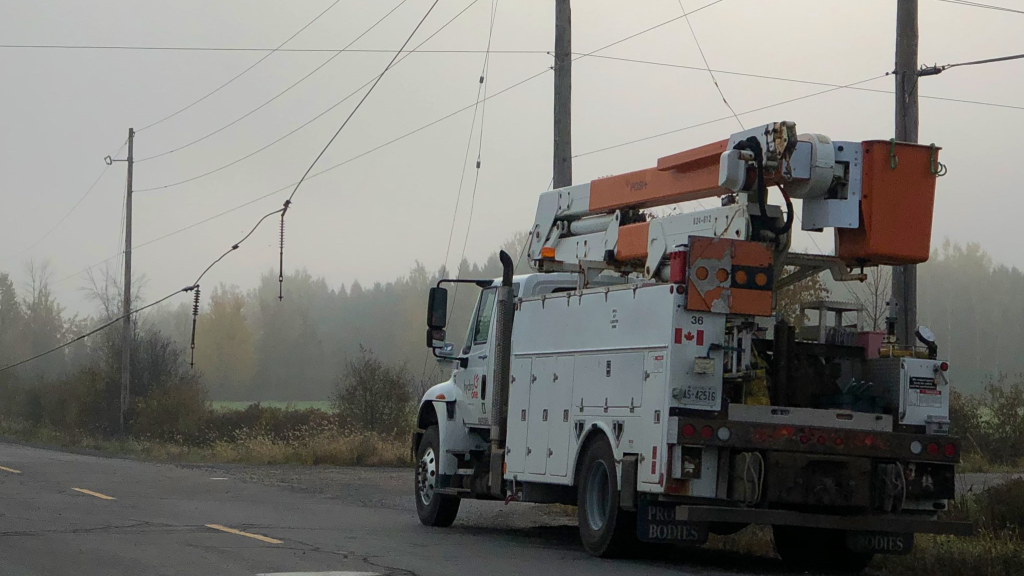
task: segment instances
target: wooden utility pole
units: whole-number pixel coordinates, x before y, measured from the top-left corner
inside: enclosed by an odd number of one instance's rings
[[[570,0],[555,0],[556,10],[554,68],[554,128],[553,189],[572,185],[571,107],[571,79],[572,73],[571,22]]]
[[[895,67],[895,137],[897,141],[914,143],[918,142],[919,115],[918,102],[918,0],[897,0],[897,17]],[[893,266],[892,277],[893,300],[897,310],[890,312],[897,318],[896,333],[898,342],[903,345],[912,345],[916,342],[917,316],[917,270],[915,265]]]
[[[122,351],[120,413],[120,431],[123,436],[126,431],[126,422],[129,403],[130,368],[131,347],[133,341],[131,311],[132,302],[131,297],[132,208],[133,172],[133,153],[134,129],[130,128],[128,134],[127,171],[127,180],[125,206],[125,234],[124,273],[123,286],[124,290],[122,312]]]

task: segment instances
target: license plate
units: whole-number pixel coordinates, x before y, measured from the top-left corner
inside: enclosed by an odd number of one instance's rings
[[[707,524],[677,520],[677,506],[673,504],[646,501],[642,500],[638,503],[637,518],[637,533],[640,540],[650,542],[685,544],[704,544],[708,538]]]
[[[897,555],[909,554],[913,548],[914,540],[914,533],[863,532],[852,532],[847,532],[847,547],[856,552],[862,552]]]

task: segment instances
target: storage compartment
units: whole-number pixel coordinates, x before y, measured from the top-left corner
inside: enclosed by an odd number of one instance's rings
[[[936,179],[933,168],[938,169],[938,147],[896,142],[895,147],[888,141],[867,141],[863,144],[863,176],[859,227],[851,229],[836,228],[837,255],[850,265],[874,264],[897,265],[923,263],[929,258]]]

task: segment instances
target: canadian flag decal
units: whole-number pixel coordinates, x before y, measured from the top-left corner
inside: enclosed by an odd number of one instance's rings
[[[704,344],[704,331],[702,330],[697,330],[696,339],[696,345],[699,346],[703,346]]]

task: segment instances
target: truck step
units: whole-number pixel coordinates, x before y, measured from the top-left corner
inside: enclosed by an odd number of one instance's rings
[[[452,496],[460,496],[469,495],[471,492],[471,490],[464,488],[456,488],[450,487],[448,488],[436,488],[434,493],[438,494]]]

